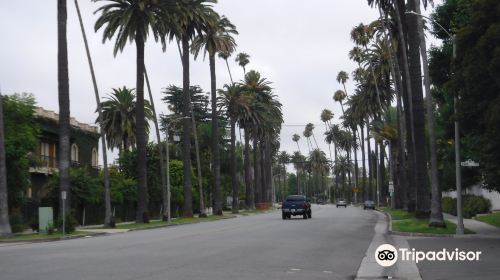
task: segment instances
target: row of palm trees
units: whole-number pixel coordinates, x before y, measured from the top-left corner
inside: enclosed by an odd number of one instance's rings
[[[437,178],[437,168],[433,122],[433,105],[428,82],[428,71],[424,71],[426,83],[426,99],[424,103],[421,67],[426,69],[427,61],[421,17],[407,12],[412,11],[420,13],[420,0],[396,1],[368,0],[368,4],[377,7],[380,13],[379,19],[367,25],[360,24],[352,29],[351,38],[355,45],[349,53],[349,58],[357,64],[358,68],[351,74],[356,87],[354,93],[348,94],[345,84],[350,76],[342,70],[336,77],[343,89],[335,92],[333,99],[340,103],[342,111],[341,122],[342,129],[331,125],[325,140],[329,143],[335,143],[335,153],[340,146],[346,154],[348,162],[352,162],[350,154],[354,155],[354,169],[355,186],[359,186],[363,199],[379,199],[379,193],[374,193],[375,185],[384,198],[389,195],[385,176],[385,158],[389,159],[389,176],[395,185],[393,204],[395,208],[404,208],[415,213],[417,218],[430,218],[430,226],[445,226],[442,216],[440,187]],[[362,173],[360,177],[357,158],[358,143],[362,152]],[[330,121],[328,114],[322,114],[322,120],[327,126]],[[335,155],[335,164],[340,159]],[[361,187],[357,181],[361,178]],[[425,65],[420,64],[421,58]],[[369,164],[366,168],[366,158]]]

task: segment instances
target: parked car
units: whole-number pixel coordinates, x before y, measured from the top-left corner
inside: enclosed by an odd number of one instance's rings
[[[375,210],[375,205],[374,201],[368,200],[367,199],[364,203],[364,210],[369,209]]]
[[[346,208],[347,206],[347,201],[343,199],[339,199],[336,204],[337,209],[338,207],[342,207]]]
[[[288,218],[289,220],[293,216],[302,215],[303,219],[312,218],[311,204],[306,198],[306,196],[300,195],[291,195],[287,196],[282,206],[282,217],[284,220]]]

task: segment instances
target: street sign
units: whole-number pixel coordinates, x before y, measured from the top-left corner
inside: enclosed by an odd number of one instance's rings
[[[473,161],[469,159],[463,162],[461,162],[461,166],[468,167],[479,167],[479,163]]]
[[[66,191],[61,191],[61,196],[62,200],[66,200],[67,196],[67,195]]]
[[[392,193],[394,192],[394,184],[392,180],[390,181],[389,182],[389,192]]]

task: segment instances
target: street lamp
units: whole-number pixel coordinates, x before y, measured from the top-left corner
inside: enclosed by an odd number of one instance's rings
[[[456,235],[464,235],[464,229],[462,209],[462,195],[461,172],[460,146],[459,123],[457,113],[458,96],[456,94],[454,97],[454,112],[455,118],[454,123],[455,127],[454,131],[455,143],[455,159],[457,198],[457,224]],[[447,34],[450,38],[452,42],[453,46],[453,54],[452,56],[455,61],[456,57],[456,41],[455,36],[448,32],[443,26],[433,19],[421,14],[417,13],[413,11],[407,11],[406,14],[411,14],[422,17],[434,23]]]
[[[167,211],[167,222],[171,223],[171,193],[170,188],[171,190],[170,182],[169,161],[169,125],[183,119],[190,119],[190,117],[186,116],[184,117],[180,117],[172,119],[168,122],[165,124],[166,138],[166,169],[167,177],[166,175],[167,183],[167,209],[164,210]]]

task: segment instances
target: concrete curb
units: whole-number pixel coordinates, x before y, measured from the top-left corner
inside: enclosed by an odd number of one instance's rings
[[[100,236],[109,235],[108,233],[100,232],[96,233],[89,233],[84,235],[84,234],[76,236],[72,236],[53,238],[44,238],[40,239],[24,240],[0,240],[0,244],[26,244],[35,243],[50,242],[68,240],[84,238]]]
[[[168,224],[155,226],[142,228],[129,229],[128,232],[155,229],[170,227],[180,226],[184,225],[197,224],[207,222],[212,222],[229,219],[235,218],[239,217],[235,215],[236,216],[222,216],[220,219],[208,221],[193,222],[189,222],[177,224]]]

